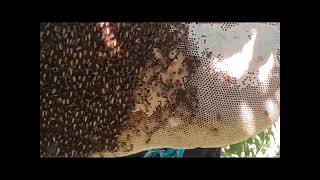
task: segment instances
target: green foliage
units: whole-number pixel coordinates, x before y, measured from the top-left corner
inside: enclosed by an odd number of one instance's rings
[[[233,144],[222,149],[222,156],[220,157],[280,157],[280,123],[274,125],[270,128],[247,140],[236,144]]]

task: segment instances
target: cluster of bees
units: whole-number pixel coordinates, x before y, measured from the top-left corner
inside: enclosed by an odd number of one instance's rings
[[[134,90],[144,83],[142,73],[145,69],[153,54],[154,48],[159,48],[167,55],[172,48],[177,46],[178,42],[182,35],[176,31],[172,31],[172,26],[176,29],[184,29],[183,25],[179,23],[111,23],[102,25],[97,23],[40,23],[40,157],[85,157],[96,152],[109,151],[113,152],[118,150],[117,138],[124,129],[125,125],[134,106]]]

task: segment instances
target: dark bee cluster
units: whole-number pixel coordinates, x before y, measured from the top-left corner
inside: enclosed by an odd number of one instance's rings
[[[110,23],[111,29],[114,33],[116,38],[120,43],[121,47],[127,52],[126,56],[133,60],[132,63],[133,66],[138,65],[143,67],[150,59],[152,55],[154,48],[161,48],[164,54],[168,54],[169,50],[173,48],[178,46],[178,43],[181,39],[186,28],[183,24],[179,23]],[[174,27],[179,30],[171,31],[172,27]]]
[[[134,105],[133,90],[141,83],[140,74],[150,58],[154,48],[158,47],[165,51],[177,46],[181,34],[176,31],[169,31],[174,27],[178,29],[183,29],[182,24],[154,23],[110,23],[110,28],[114,35],[120,49],[115,52],[112,48],[106,48],[101,28],[94,23],[41,23],[40,28],[40,157],[84,157],[96,152],[109,151],[118,151],[117,138],[124,129],[128,116]]]

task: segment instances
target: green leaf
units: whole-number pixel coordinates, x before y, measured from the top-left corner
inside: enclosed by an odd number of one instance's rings
[[[250,138],[246,141],[250,144],[254,143],[253,142],[253,138]]]
[[[230,145],[229,153],[230,151],[231,153],[241,155],[242,150],[243,152],[243,147],[241,143],[237,143],[237,144]]]

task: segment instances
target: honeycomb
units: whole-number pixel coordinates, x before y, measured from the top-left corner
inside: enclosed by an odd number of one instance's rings
[[[155,148],[178,148],[189,149],[199,147],[219,147],[237,143],[253,136],[269,127],[277,121],[280,115],[280,23],[173,23],[44,23],[40,25],[40,157],[120,157]]]

